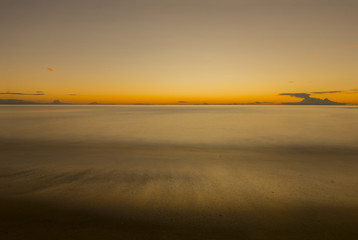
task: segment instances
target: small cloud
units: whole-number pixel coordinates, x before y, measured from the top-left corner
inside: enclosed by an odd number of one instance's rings
[[[307,98],[311,95],[307,93],[281,93],[278,95],[282,96],[286,96],[285,95],[298,98]]]
[[[358,48],[358,44],[349,44],[345,46],[348,48]]]
[[[210,54],[207,56],[208,62],[208,64],[214,64],[215,63],[214,59],[215,61],[215,56],[217,55],[214,54]]]
[[[343,93],[350,94],[357,94],[358,93],[358,89],[352,89],[348,91],[346,91]]]
[[[57,71],[53,68],[49,67],[46,69],[51,72],[55,72]]]
[[[0,92],[1,95],[45,95],[43,91],[37,91],[33,92],[30,92],[26,93],[20,92]]]
[[[321,91],[319,92],[310,92],[313,94],[326,94],[337,93],[341,93],[344,91]]]
[[[358,91],[358,89],[350,89],[352,90],[336,91],[338,90],[334,91],[325,91],[311,92],[311,94],[328,94],[343,93],[348,94],[357,93]]]
[[[308,56],[314,57],[318,57],[322,56],[322,53],[317,52],[312,54],[311,54]]]
[[[22,100],[18,99],[0,99],[0,104],[40,104],[36,102]]]
[[[77,94],[68,94],[68,96],[77,96]]]

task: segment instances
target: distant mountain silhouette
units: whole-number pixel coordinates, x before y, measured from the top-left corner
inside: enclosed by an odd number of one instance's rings
[[[51,103],[49,104],[62,105],[68,105],[72,103],[64,103],[57,99],[58,100],[55,100]]]

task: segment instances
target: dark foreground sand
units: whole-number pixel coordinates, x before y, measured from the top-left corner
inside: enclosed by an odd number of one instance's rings
[[[265,147],[242,147],[190,145],[191,146],[120,143],[85,143],[18,141],[2,140],[0,146],[0,239],[354,239],[358,234],[358,150],[354,148],[306,147],[295,146]]]

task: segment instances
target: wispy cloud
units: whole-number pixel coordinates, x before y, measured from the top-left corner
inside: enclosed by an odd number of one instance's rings
[[[310,92],[313,94],[324,94],[337,93],[341,93],[345,91],[320,91],[318,92]]]
[[[346,91],[343,93],[350,94],[357,94],[358,93],[358,89],[352,89],[348,91]]]
[[[349,94],[352,93],[357,93],[358,89],[351,89],[349,90],[340,90],[322,91],[318,91],[306,93],[281,93],[278,95],[282,96],[286,95],[299,98],[303,98],[308,97],[312,94],[328,94],[345,93]]]
[[[49,67],[46,69],[51,72],[55,72],[57,71],[53,68]]]
[[[318,57],[322,56],[322,53],[317,52],[312,54],[311,54],[308,56],[314,57]]]
[[[0,94],[5,95],[44,95],[46,94],[42,91],[38,91],[34,92],[24,92],[26,93],[20,92],[0,92]]]
[[[0,99],[0,104],[40,104],[36,102],[22,100],[18,99]]]
[[[310,94],[306,93],[282,93],[278,94],[281,96],[285,96],[285,95],[293,97],[302,98],[306,98],[310,97]]]
[[[358,89],[349,89],[351,90],[346,90],[342,91],[338,90],[332,91],[323,91],[311,92],[311,94],[331,94],[340,93],[347,94],[358,93]]]

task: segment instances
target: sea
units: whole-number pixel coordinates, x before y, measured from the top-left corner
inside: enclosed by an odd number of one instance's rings
[[[0,113],[0,203],[3,214],[0,221],[5,230],[0,230],[3,239],[25,239],[30,234],[35,239],[254,239],[352,239],[357,236],[358,208],[358,106],[311,106],[203,105],[5,105],[1,105]]]

